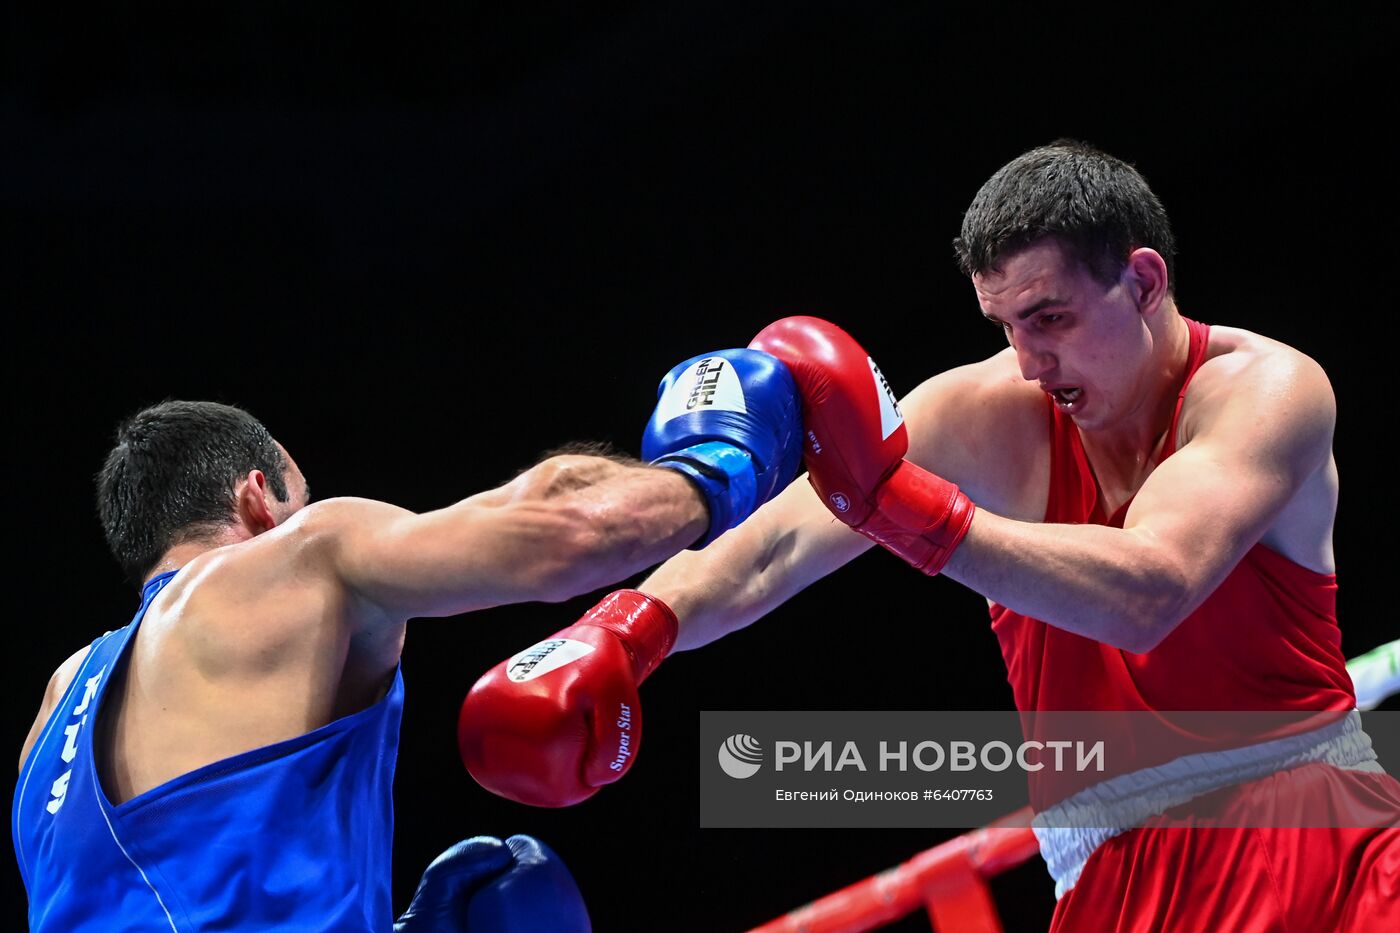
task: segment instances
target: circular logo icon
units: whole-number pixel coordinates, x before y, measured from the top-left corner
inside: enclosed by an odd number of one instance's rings
[[[848,511],[850,507],[850,501],[847,496],[841,493],[834,493],[829,496],[831,502],[838,512],[844,513]]]
[[[718,758],[722,770],[729,776],[736,779],[744,779],[750,777],[759,770],[762,762],[762,747],[758,740],[747,734],[735,734],[726,739],[719,749]]]

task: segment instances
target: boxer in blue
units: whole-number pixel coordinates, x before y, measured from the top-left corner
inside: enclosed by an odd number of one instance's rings
[[[800,459],[799,405],[790,374],[771,357],[751,351],[729,351],[684,363],[667,378],[656,418],[673,425],[666,449],[649,451],[655,466],[590,455],[552,456],[504,486],[423,515],[367,499],[337,499],[311,504],[307,482],[290,454],[248,412],[215,403],[167,402],[142,411],[123,425],[98,479],[99,510],[111,550],[143,595],[132,623],[77,651],[55,671],[22,752],[11,828],[34,931],[261,929],[389,930],[392,788],[403,688],[399,662],[409,617],[454,615],[511,602],[566,599],[628,576],[687,546],[701,546],[739,522],[791,480]],[[560,864],[533,839],[469,840],[446,852],[430,869],[401,928],[494,930],[587,929],[583,907],[547,917],[537,891],[571,888]]]

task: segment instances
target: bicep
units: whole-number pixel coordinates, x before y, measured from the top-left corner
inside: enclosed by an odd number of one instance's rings
[[[616,581],[670,556],[698,536],[706,520],[704,504],[692,483],[674,471],[586,456],[557,456],[544,461],[504,487],[421,516],[384,503],[340,499],[329,540],[336,567],[344,582],[380,617],[400,620],[414,616],[446,616],[502,604],[529,601],[560,601]]]
[[[1213,589],[1263,534],[1294,491],[1285,474],[1246,455],[1238,455],[1221,444],[1197,444],[1179,451],[1157,468],[1138,493],[1126,515],[1123,528],[1165,552],[1171,565],[1192,588]]]
[[[1330,389],[1319,370],[1296,372],[1281,385],[1277,376],[1244,373],[1228,397],[1207,413],[1192,439],[1154,470],[1133,501],[1125,518],[1124,529],[1163,549],[1171,563],[1198,600],[1220,583],[1251,547],[1261,539],[1306,480],[1327,463],[1335,411]]]
[[[540,598],[560,562],[567,560],[570,539],[577,534],[580,524],[566,507],[536,503],[469,499],[447,508],[420,514],[380,502],[346,501],[332,548],[336,571],[348,588],[392,619],[453,615],[491,606]]]

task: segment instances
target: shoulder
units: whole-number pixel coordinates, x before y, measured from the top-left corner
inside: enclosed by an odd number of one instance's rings
[[[346,539],[413,515],[410,511],[381,501],[352,497],[341,497],[316,502],[300,510],[286,522],[263,537],[310,559],[316,559],[327,551],[333,551],[342,545]]]
[[[1184,428],[1201,428],[1221,420],[1235,421],[1249,413],[1257,422],[1267,419],[1281,426],[1293,426],[1307,430],[1325,429],[1329,434],[1335,419],[1336,401],[1328,376],[1320,364],[1306,354],[1282,342],[1239,328],[1212,326],[1206,359],[1188,386],[1182,417]]]
[[[352,536],[380,524],[400,509],[370,500],[334,499],[306,506],[280,525],[250,539],[211,550],[189,562],[154,603],[149,618],[186,618],[199,620],[199,625],[187,629],[192,633],[197,630],[221,644],[220,633],[226,629],[240,637],[257,633],[277,637],[302,630],[307,619],[333,620],[356,608],[339,572],[340,552]]]
[[[47,686],[44,699],[44,705],[50,709],[59,702],[80,669],[92,646],[86,645],[73,653],[55,669]]]
[[[909,431],[911,460],[950,479],[978,499],[991,505],[1010,493],[1019,501],[1026,485],[1024,478],[1048,462],[1049,412],[1045,397],[1036,384],[1023,380],[1013,351],[1009,348],[984,360],[952,369],[928,379],[901,401]],[[1004,502],[1001,508],[1015,510],[1012,503]]]
[[[316,502],[300,510],[279,526],[233,548],[223,549],[231,561],[241,566],[245,572],[257,576],[268,574],[306,580],[337,580],[346,554],[392,536],[399,525],[417,517],[414,512],[385,502],[363,498],[341,497]]]
[[[1301,351],[1280,341],[1240,328],[1212,325],[1207,350],[1207,357],[1196,378],[1248,376],[1328,384],[1327,376],[1320,364]]]
[[[1047,410],[1043,394],[1038,388],[1021,377],[1013,351],[1009,348],[984,360],[945,371],[925,381],[900,402],[908,420],[920,424],[936,420],[947,428],[956,429],[974,427],[981,432],[995,425],[1005,425],[1012,432],[1031,423],[1043,421]]]

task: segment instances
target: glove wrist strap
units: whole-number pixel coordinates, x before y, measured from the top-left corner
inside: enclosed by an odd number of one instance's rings
[[[655,670],[673,647],[678,636],[678,620],[674,612],[660,599],[636,590],[624,589],[609,594],[579,621],[608,629],[621,638],[632,658],[635,681],[638,685]]]
[[[875,493],[875,511],[860,530],[925,574],[935,575],[941,571],[967,533],[975,511],[975,505],[956,485],[907,461],[902,461]]]
[[[676,470],[689,478],[698,488],[707,505],[710,521],[707,531],[690,549],[702,548],[748,517],[758,505],[757,477],[753,459],[748,452],[732,444],[716,441],[707,441],[671,453],[657,459],[652,465]]]

